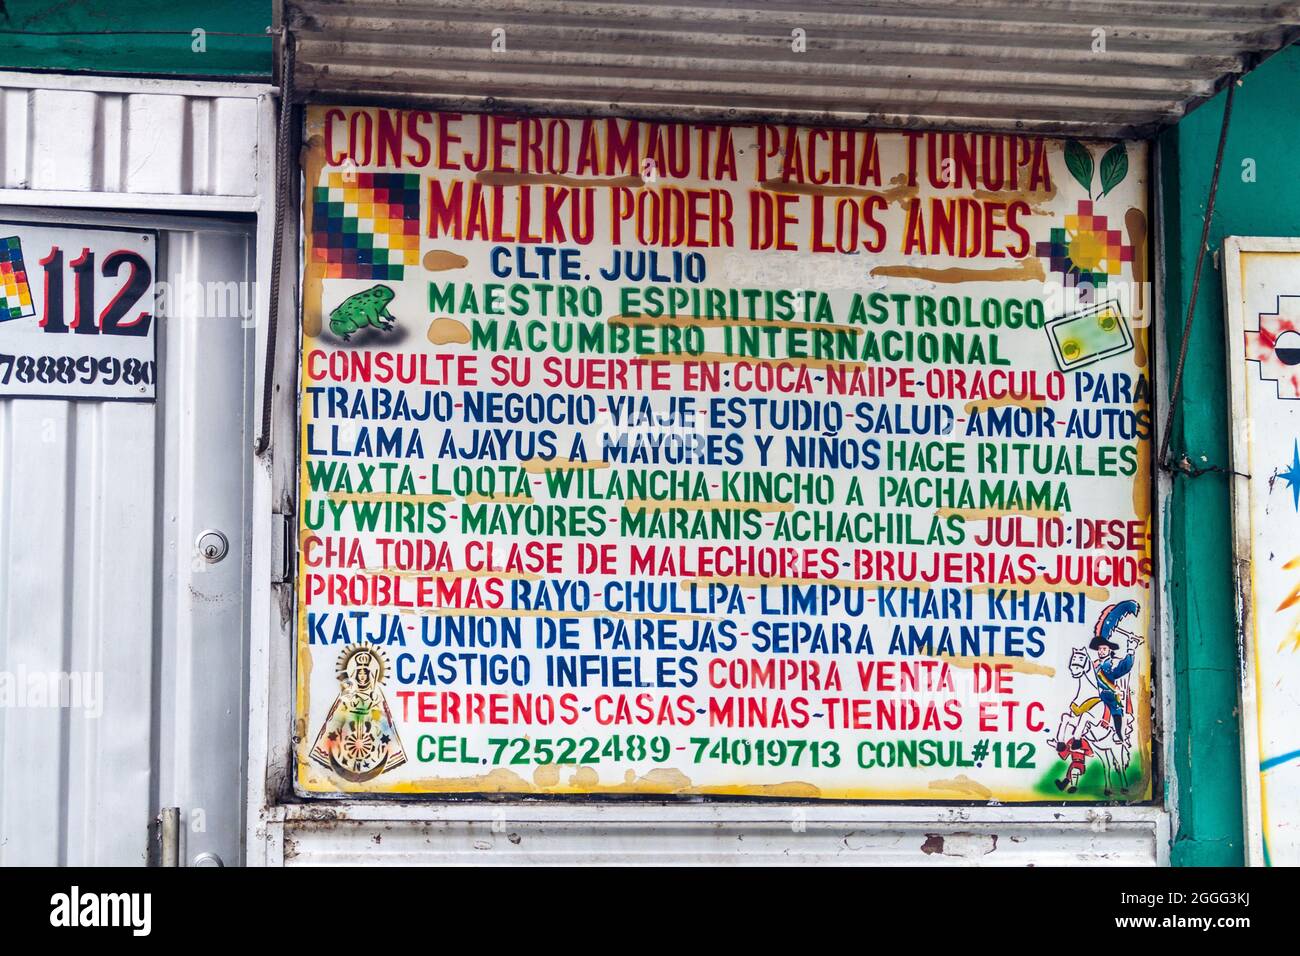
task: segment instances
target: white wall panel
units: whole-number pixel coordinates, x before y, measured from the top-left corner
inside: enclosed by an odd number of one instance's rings
[[[0,74],[0,190],[11,205],[32,192],[31,204],[0,209],[0,218],[133,225],[160,230],[158,278],[176,289],[244,282],[244,314],[205,316],[206,300],[170,295],[158,328],[159,396],[157,404],[0,400],[0,675],[91,674],[98,717],[83,708],[0,706],[0,864],[144,864],[150,854],[152,821],[161,805],[182,807],[185,861],[206,850],[238,863],[242,848],[243,754],[247,707],[248,572],[251,477],[254,223],[178,218],[176,210],[214,208],[203,196],[256,197],[260,89],[226,86]],[[231,555],[214,566],[196,560],[195,534],[215,526],[231,539]],[[127,194],[175,197],[165,212],[105,213],[103,207],[142,205]]]
[[[0,79],[0,188],[15,189],[254,197],[257,193],[256,157],[258,99],[254,96],[224,96],[161,92],[92,91],[72,88],[34,88],[4,85],[17,77],[9,73]]]

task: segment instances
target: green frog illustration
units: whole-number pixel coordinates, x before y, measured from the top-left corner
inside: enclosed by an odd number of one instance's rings
[[[388,305],[394,298],[393,289],[383,285],[378,285],[350,296],[330,313],[330,330],[346,342],[352,333],[371,327],[384,331],[391,330],[396,319],[388,310]]]

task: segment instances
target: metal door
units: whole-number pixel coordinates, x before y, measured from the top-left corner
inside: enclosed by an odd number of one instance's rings
[[[77,698],[84,706],[0,706],[0,864],[138,865],[157,860],[155,819],[163,806],[181,808],[180,863],[234,863],[242,859],[247,671],[254,253],[253,225],[161,216],[7,210],[7,218],[158,229],[158,396],[156,404],[0,399],[0,679],[79,679],[92,691]],[[226,554],[205,553],[198,541],[206,530],[225,538]]]

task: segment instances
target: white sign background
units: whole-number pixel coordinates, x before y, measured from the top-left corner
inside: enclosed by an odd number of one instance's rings
[[[1070,673],[1074,650],[1091,664],[1089,645],[1107,607],[1133,601],[1137,610],[1113,636],[1124,654],[1126,631],[1140,638],[1150,634],[1150,591],[1145,581],[1100,587],[1055,588],[1037,578],[1025,593],[1034,601],[1074,598],[1074,619],[997,621],[988,611],[988,586],[943,577],[930,591],[957,590],[971,598],[971,613],[945,619],[897,611],[883,612],[884,593],[869,595],[864,614],[761,609],[779,607],[788,578],[718,572],[702,575],[704,586],[740,587],[739,606],[688,608],[678,616],[677,634],[682,643],[694,637],[697,627],[729,628],[737,641],[735,649],[697,653],[613,645],[608,634],[657,617],[647,612],[606,614],[601,605],[568,617],[582,653],[639,661],[652,686],[601,686],[599,679],[585,687],[547,685],[547,659],[575,655],[577,651],[538,647],[538,637],[566,612],[504,606],[484,611],[485,617],[519,616],[525,637],[523,648],[479,649],[421,643],[453,610],[445,606],[411,607],[381,600],[331,600],[329,589],[338,578],[361,587],[386,578],[405,603],[421,589],[472,583],[509,594],[520,578],[539,577],[591,587],[598,594],[609,581],[639,583],[630,568],[629,548],[656,545],[666,551],[732,543],[751,546],[837,547],[825,541],[775,541],[773,529],[784,508],[759,514],[760,536],[752,541],[667,536],[656,539],[621,534],[615,522],[601,537],[585,538],[500,530],[480,535],[463,531],[469,509],[508,509],[524,500],[539,507],[585,504],[584,496],[560,496],[549,489],[544,461],[532,460],[525,493],[511,486],[446,495],[455,467],[493,463],[439,455],[448,440],[460,449],[472,447],[486,431],[459,415],[449,422],[376,420],[327,403],[326,391],[344,389],[348,405],[357,399],[371,400],[373,386],[329,372],[331,358],[341,370],[356,358],[389,361],[396,355],[426,361],[433,372],[431,384],[383,387],[416,409],[443,391],[458,410],[467,402],[466,392],[511,391],[581,399],[592,395],[603,412],[621,397],[648,398],[656,415],[668,415],[670,398],[695,395],[696,432],[724,442],[738,435],[744,446],[744,461],[726,470],[763,471],[756,441],[775,437],[774,449],[782,449],[785,435],[776,430],[705,413],[713,399],[796,398],[838,406],[846,415],[840,435],[924,443],[932,438],[964,444],[968,452],[962,468],[940,471],[942,478],[1001,481],[1053,479],[1068,487],[1071,500],[1068,513],[1048,509],[944,508],[942,502],[886,503],[875,501],[879,479],[891,473],[910,480],[926,479],[925,467],[865,469],[798,468],[777,457],[769,467],[835,478],[835,500],[828,505],[799,505],[792,510],[831,512],[838,515],[877,511],[893,519],[906,516],[914,534],[924,536],[936,517],[957,517],[965,526],[964,543],[858,544],[858,548],[912,551],[922,563],[979,551],[1009,559],[1033,553],[1039,567],[1055,566],[1058,555],[1083,560],[1140,562],[1150,552],[1141,532],[1136,543],[1087,546],[1077,540],[1052,549],[1022,544],[977,546],[995,517],[1029,535],[1043,515],[1057,515],[1077,534],[1076,518],[1096,519],[1149,529],[1149,441],[1129,439],[1070,439],[1064,432],[1071,415],[1144,414],[1143,403],[1122,401],[1112,387],[1117,375],[1133,382],[1147,375],[1145,348],[1104,356],[1087,368],[1060,370],[1049,328],[960,329],[973,339],[996,331],[1010,371],[1064,377],[1066,396],[1048,404],[1055,435],[1024,438],[1035,450],[1078,453],[1083,464],[1069,474],[1033,474],[1010,466],[979,470],[969,423],[982,414],[980,402],[918,391],[914,398],[872,397],[871,421],[881,418],[881,408],[897,406],[906,429],[937,405],[945,406],[955,425],[950,433],[917,436],[856,427],[864,422],[861,397],[829,395],[823,368],[811,362],[813,392],[802,394],[738,390],[729,362],[721,389],[692,392],[682,361],[667,363],[668,387],[662,390],[554,385],[541,381],[542,362],[579,357],[604,361],[605,355],[472,348],[468,334],[452,335],[492,316],[503,332],[544,318],[535,300],[519,312],[509,298],[488,313],[486,284],[510,285],[523,280],[493,274],[493,265],[519,269],[518,249],[536,269],[532,248],[521,244],[429,234],[431,181],[445,198],[459,184],[465,197],[477,183],[487,190],[500,185],[487,174],[411,167],[408,162],[399,172],[418,176],[421,198],[419,261],[398,281],[389,280],[391,328],[332,328],[331,318],[344,304],[372,294],[377,279],[332,275],[317,256],[331,240],[320,216],[308,221],[307,273],[304,290],[303,458],[298,670],[298,785],[300,792],[323,795],[375,790],[397,794],[467,792],[698,794],[908,800],[1096,801],[1149,799],[1152,789],[1150,757],[1150,641],[1135,644],[1131,694],[1127,696],[1135,729],[1125,753],[1133,754],[1127,791],[1102,779],[1103,752],[1113,748],[1108,734],[1100,733],[1094,750],[1078,745],[1074,758],[1086,776],[1070,791],[1070,760],[1049,743],[1074,703],[1082,713],[1101,714],[1099,700],[1088,684]],[[737,182],[704,181],[693,175],[635,187],[636,194],[671,187],[694,189],[725,188],[734,199],[735,245],[698,249],[707,262],[707,289],[813,290],[827,295],[837,323],[846,323],[854,295],[969,297],[977,313],[983,300],[1042,302],[1046,322],[1088,311],[1091,306],[1035,248],[1063,231],[1079,237],[1074,254],[1095,260],[1106,243],[1129,245],[1133,231],[1126,222],[1137,216],[1145,230],[1146,150],[1141,144],[1128,144],[1128,176],[1103,195],[1094,181],[1089,192],[1068,171],[1065,143],[1045,141],[1052,186],[1039,192],[1001,190],[993,199],[1027,201],[1030,210],[1022,219],[1032,245],[1021,259],[902,253],[908,198],[915,195],[928,210],[932,198],[978,195],[978,190],[936,190],[925,184],[909,190],[905,183],[909,142],[901,133],[877,133],[886,205],[878,212],[889,241],[878,253],[814,254],[809,247],[817,189],[784,188],[755,173],[756,131],[751,127],[735,127],[739,175]],[[328,140],[322,127],[330,112],[343,116],[345,111],[320,107],[308,112],[307,138],[315,147],[306,164],[308,201],[337,203],[338,216],[373,217],[367,172],[392,172],[398,167],[338,159],[347,130],[365,127],[355,116],[376,111],[348,110]],[[1027,640],[1029,628],[1041,628],[1042,652],[997,637],[980,658],[935,656],[950,666],[951,688],[908,688],[898,669],[901,663],[934,663],[888,650],[896,626],[958,631],[966,623]],[[637,254],[648,248],[637,244],[625,222],[621,241],[616,241],[607,217],[597,215],[595,240],[575,252],[575,279],[555,286],[598,287],[605,305],[599,315],[581,321],[611,325],[620,310],[620,287],[652,288],[663,284],[650,281],[606,281],[597,273],[619,253]],[[331,769],[323,755],[333,746],[349,746],[346,713],[368,714],[389,747],[396,731],[404,761],[365,779],[349,778]],[[573,721],[484,723],[464,720],[467,703],[456,714],[442,707],[453,694],[458,703],[496,693],[576,698]],[[960,698],[960,728],[844,728],[845,711],[823,701],[829,697],[933,707],[944,717],[947,700]],[[564,573],[535,575],[506,571],[493,578],[460,562],[479,541],[493,546],[490,570],[500,570],[512,545],[555,542],[564,552]],[[759,641],[771,636],[774,622],[788,635],[804,625],[820,628],[844,627],[855,639],[869,625],[875,652],[761,651]],[[732,670],[771,661],[803,667],[839,667],[844,690],[822,692],[810,686],[804,670],[782,687],[708,686],[712,673],[732,681]],[[798,707],[798,698],[807,700],[808,725],[766,727],[713,725],[705,714],[712,699],[763,698],[769,709]],[[358,530],[351,516],[362,506],[390,506],[401,501],[447,515],[445,528],[415,533]],[[766,199],[779,194],[799,223],[788,231],[797,249],[748,249],[750,198]],[[455,568],[433,572],[395,568],[380,539],[396,537],[451,550]],[[613,427],[607,415],[594,425],[545,423],[555,434],[555,468],[562,468],[577,434],[583,434],[589,453],[599,461],[603,430]],[[548,183],[529,183],[526,178],[505,185],[502,219],[512,230],[523,217],[524,189],[531,189],[531,209],[540,210]],[[511,660],[528,658],[532,674],[526,684],[486,684],[476,665],[491,656]],[[358,457],[362,466],[410,466],[414,487],[404,490],[379,484],[362,488],[357,483]],[[695,657],[700,681],[692,687],[656,686],[656,660]],[[384,663],[367,660],[366,682],[382,667],[382,694],[355,694],[352,652],[372,642]],[[583,572],[577,565],[577,548],[583,541],[614,545],[619,553],[612,573]],[[534,379],[520,389],[491,384],[492,361],[532,359]],[[1009,696],[973,687],[976,663],[1008,666]],[[904,362],[864,362],[874,370],[913,367],[919,384],[931,370],[941,377],[951,369],[970,375],[979,367]],[[376,427],[402,427],[402,450],[358,452],[357,437],[366,434],[372,450]],[[852,566],[853,544],[841,543],[835,584],[890,576]],[[898,749],[920,738],[942,759],[917,768],[891,760]],[[451,119],[449,128],[462,139],[449,147],[457,154],[478,149],[477,116]],[[1102,445],[1131,452],[1132,472],[1097,475]],[[600,723],[600,696],[631,701],[631,719]],[[861,326],[864,335],[936,331],[893,319]],[[1128,260],[1096,299],[1104,303],[1120,290],[1133,291],[1133,266]],[[507,431],[512,447],[529,446],[541,428],[522,423],[494,426]],[[477,365],[477,385],[450,384],[445,370],[464,360]],[[704,325],[708,357],[723,354],[727,322]],[[825,210],[845,194],[859,202],[874,190],[830,186],[821,191]],[[586,472],[603,488],[614,471],[626,472],[638,466],[601,464]],[[721,470],[712,464],[681,466],[717,489]],[[846,489],[855,474],[870,489],[865,503],[846,502]],[[691,573],[666,573],[648,579],[660,583],[680,582],[684,601]],[[446,288],[450,282],[458,289],[454,300],[431,304],[431,287]],[[613,191],[608,181],[595,184],[598,209],[608,209]],[[423,439],[423,459],[406,451],[413,432]],[[602,503],[612,523],[625,503],[621,498]],[[1106,387],[1101,396],[1088,388],[1080,400],[1074,389],[1086,381]],[[872,682],[864,689],[859,665],[876,664]],[[1100,159],[1111,144],[1090,144],[1090,165]],[[570,142],[579,142],[579,120],[555,120],[570,126]],[[646,722],[635,698],[648,697],[653,716]],[[517,465],[530,455],[516,450],[501,463]],[[672,250],[659,249],[661,269],[670,270]],[[330,509],[342,506],[342,523],[331,527]],[[464,289],[476,291],[475,305],[462,306]],[[1105,215],[1108,233],[1088,225]],[[682,695],[693,698],[688,707],[671,706]],[[1144,342],[1148,328],[1134,324],[1138,340]],[[677,723],[663,721],[664,700]],[[462,651],[475,660],[465,667],[458,662]],[[548,334],[556,314],[552,310],[543,323]],[[604,628],[605,642],[597,647],[596,627]],[[1013,438],[992,439],[1007,450]],[[645,745],[647,738],[660,740],[659,749]],[[617,705],[604,707],[606,714],[617,714]],[[808,327],[800,317],[788,326]],[[1042,725],[1026,726],[1026,714]],[[722,660],[715,673],[709,662]],[[1135,260],[1145,264],[1145,249]],[[436,121],[424,127],[432,135]]]
[[[1253,865],[1300,865],[1300,605],[1296,599],[1300,578],[1300,418],[1300,366],[1287,348],[1300,342],[1300,239],[1229,237],[1225,242],[1225,300],[1227,311],[1227,356],[1232,395],[1232,433],[1234,544],[1243,633],[1242,688],[1242,746],[1248,858]]]
[[[51,226],[0,221],[0,385],[0,396],[50,399],[151,401],[156,397],[155,317],[156,234],[148,231]],[[78,331],[79,327],[96,329],[93,333]]]

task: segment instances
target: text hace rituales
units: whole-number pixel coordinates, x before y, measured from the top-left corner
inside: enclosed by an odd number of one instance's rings
[[[1150,404],[1144,146],[1000,136],[587,120],[317,107],[307,115],[296,778],[300,792],[617,794],[998,801],[1141,800],[1151,796]]]

